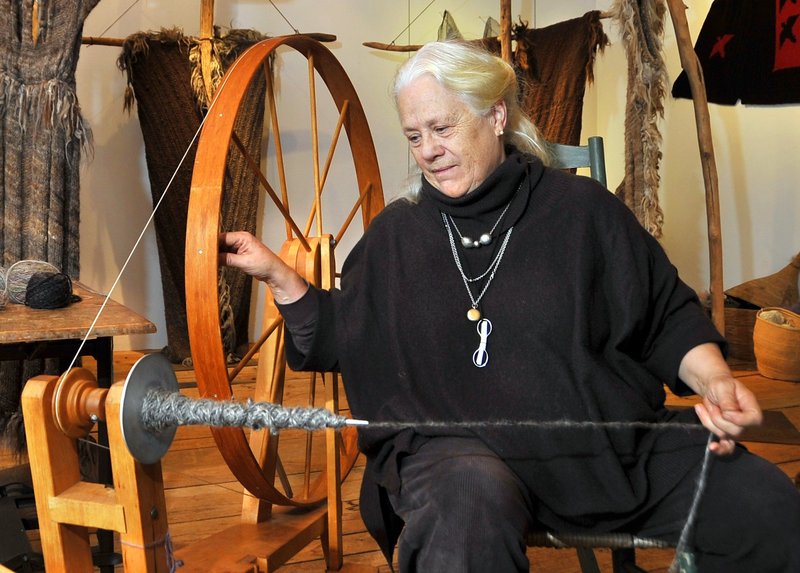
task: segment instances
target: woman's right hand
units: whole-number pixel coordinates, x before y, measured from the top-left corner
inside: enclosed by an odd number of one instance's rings
[[[288,304],[297,300],[305,294],[308,288],[308,284],[295,270],[290,267],[276,254],[250,233],[243,231],[221,233],[219,240],[219,264],[239,269],[251,276],[266,283],[270,288],[277,303],[282,304]]]

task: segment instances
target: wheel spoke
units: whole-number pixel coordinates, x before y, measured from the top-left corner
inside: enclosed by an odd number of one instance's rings
[[[361,207],[366,198],[371,194],[373,187],[372,182],[369,182],[364,190],[360,194],[357,200],[339,231],[335,237],[334,244],[338,244],[347,230],[355,215]]]
[[[228,377],[231,383],[253,357],[260,349],[266,341],[269,336],[280,326],[283,324],[283,319],[279,315],[267,328],[262,334],[258,341],[253,344],[245,355],[231,371]]]
[[[311,483],[311,467],[312,463],[313,435],[311,432],[307,432],[305,437],[306,441],[304,468],[304,496],[308,497]],[[316,383],[317,377],[315,372],[312,372],[310,376],[307,403],[308,407],[315,407],[316,393]]]
[[[291,216],[287,209],[280,200],[271,185],[262,172],[259,165],[253,159],[247,151],[237,134],[233,131],[232,139],[242,155],[245,159],[248,167],[259,180],[262,186],[281,213],[284,218],[298,236],[301,243],[307,251],[311,250],[304,236]]]
[[[319,193],[320,199],[323,192],[334,154],[336,150],[343,125],[349,109],[349,100],[345,100],[341,109],[337,123],[328,152],[325,165],[322,174]],[[310,231],[313,220],[317,211],[317,201],[315,201],[310,212],[305,228],[305,233],[307,236]]]
[[[312,142],[312,157],[314,180],[315,201],[317,228],[317,236],[322,236],[323,228],[322,221],[321,198],[320,172],[319,167],[319,145],[317,115],[315,78],[316,74],[314,66],[314,58],[312,53],[308,58],[308,73],[310,104],[310,111]]]
[[[282,200],[288,212],[289,208],[288,191],[282,141],[277,110],[277,106],[274,89],[272,68],[265,59],[264,70],[267,83],[267,97],[269,102],[270,114],[270,119],[272,127],[273,138],[275,142],[275,149],[277,168]],[[287,219],[285,222],[287,240],[292,239],[292,227]]]
[[[294,497],[293,489],[292,488],[288,476],[284,467],[281,460],[280,456],[276,452],[276,472],[279,480],[284,490],[286,497],[290,498]]]

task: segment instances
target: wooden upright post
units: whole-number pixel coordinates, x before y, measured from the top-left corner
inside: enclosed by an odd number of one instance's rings
[[[725,335],[722,246],[718,182],[709,115],[707,96],[701,67],[693,46],[685,13],[686,7],[682,0],[667,0],[676,35],[681,64],[687,75],[693,100],[701,163],[705,187],[710,267],[710,292],[712,321],[721,334]]]
[[[207,101],[210,105],[213,95],[214,89],[211,71],[214,12],[214,0],[201,0],[200,44],[201,64],[201,72],[206,93]]]
[[[500,34],[501,56],[504,61],[511,63],[512,59],[511,38],[511,0],[501,0],[500,4]]]

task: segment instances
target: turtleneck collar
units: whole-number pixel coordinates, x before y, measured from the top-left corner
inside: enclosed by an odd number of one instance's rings
[[[523,154],[510,145],[506,150],[506,159],[475,189],[461,197],[453,198],[446,195],[434,187],[422,175],[422,193],[427,199],[431,200],[440,211],[458,218],[479,218],[505,207],[514,196],[527,173],[531,158]]]

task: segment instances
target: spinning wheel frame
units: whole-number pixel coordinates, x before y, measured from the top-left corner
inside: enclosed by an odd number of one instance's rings
[[[234,149],[244,154],[250,169],[257,170],[257,178],[286,221],[288,239],[280,253],[284,260],[292,253],[296,254],[298,269],[309,281],[323,288],[331,288],[335,274],[332,250],[359,208],[364,229],[383,206],[382,186],[374,146],[364,112],[357,95],[342,67],[329,50],[309,37],[297,35],[265,40],[251,47],[234,64],[216,93],[198,143],[190,195],[186,240],[186,301],[190,342],[200,396],[225,400],[233,398],[231,382],[241,369],[241,365],[229,373],[222,341],[218,301],[218,238],[220,227],[220,214],[228,154]],[[260,169],[260,164],[248,156],[234,129],[236,117],[247,89],[280,46],[292,48],[308,60],[314,161],[315,201],[304,232],[292,221],[288,208],[286,185],[282,170],[280,183],[283,199],[279,199]],[[317,137],[315,79],[317,75],[323,80],[340,114],[333,146],[338,144],[339,130],[344,128],[349,143],[358,186],[358,198],[343,228],[335,238],[322,234],[321,196],[333,147],[324,168],[320,173]],[[265,472],[252,450],[242,428],[211,428],[214,438],[229,467],[246,489],[256,497],[279,505],[306,506],[317,504],[326,497],[326,477],[323,472],[301,497],[287,496],[276,489],[269,469]],[[346,475],[356,458],[355,439],[352,431],[339,442],[342,453],[341,476]],[[282,152],[271,82],[268,78],[268,99],[271,104],[272,127],[276,130],[276,153],[280,162]],[[318,237],[307,237],[315,217]],[[282,343],[278,343],[276,362],[283,362]],[[277,331],[273,336],[280,336],[282,329],[273,322],[267,329]],[[246,359],[267,339],[266,333]],[[282,372],[282,363],[275,368]]]

